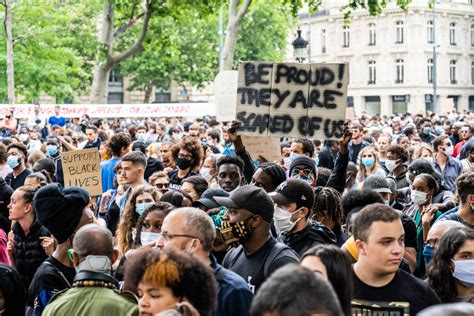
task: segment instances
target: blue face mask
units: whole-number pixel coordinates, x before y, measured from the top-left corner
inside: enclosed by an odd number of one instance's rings
[[[137,203],[135,208],[135,212],[141,216],[146,209],[153,204],[153,202],[151,203]]]
[[[46,150],[48,154],[48,155],[53,156],[57,154],[58,150],[58,146],[54,145],[48,145],[46,146]]]
[[[14,169],[20,165],[20,158],[16,156],[9,156],[7,160],[7,162],[8,166],[12,169]]]
[[[461,284],[468,288],[474,287],[474,259],[470,259],[468,260],[451,260],[453,261],[455,266],[453,274],[453,277],[457,279]]]
[[[362,163],[366,168],[370,168],[370,167],[374,166],[375,162],[375,159],[373,158],[365,157],[367,158],[362,158]]]
[[[423,256],[425,260],[426,265],[428,266],[435,252],[436,248],[433,247],[428,244],[424,247],[423,252]]]

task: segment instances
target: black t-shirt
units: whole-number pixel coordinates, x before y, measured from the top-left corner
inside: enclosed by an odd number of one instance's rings
[[[179,178],[178,175],[178,170],[173,170],[168,174],[169,180],[169,188],[174,190],[178,190],[181,188],[181,184],[182,180],[195,175],[199,175],[198,173],[192,172],[188,173],[184,178]]]
[[[297,256],[291,249],[287,247],[276,255],[271,263],[267,264],[268,268],[268,272],[265,276],[265,268],[266,262],[273,248],[277,246],[277,242],[274,238],[270,238],[258,251],[250,255],[246,255],[242,245],[229,251],[224,259],[223,264],[224,267],[240,275],[248,284],[253,293],[256,293],[263,282],[277,269],[289,263],[298,263],[299,261]]]
[[[353,291],[352,310],[354,315],[360,315],[378,312],[381,314],[384,312],[388,315],[398,316],[411,315],[415,315],[422,310],[432,305],[441,304],[440,300],[434,291],[425,283],[406,272],[399,270],[395,273],[393,280],[386,285],[381,287],[374,287],[366,284],[359,279],[353,271]]]
[[[404,229],[405,233],[404,241],[405,243],[405,247],[409,247],[413,248],[418,249],[417,242],[417,234],[416,225],[412,218],[407,215],[403,213],[402,212],[401,219],[402,225]]]
[[[23,186],[26,179],[32,172],[28,169],[25,169],[22,173],[17,176],[14,176],[12,171],[6,176],[5,180],[8,185],[14,190],[15,190],[20,187]]]

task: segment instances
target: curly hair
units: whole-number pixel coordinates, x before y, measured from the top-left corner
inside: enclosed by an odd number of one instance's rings
[[[194,138],[187,138],[175,144],[171,149],[171,158],[174,163],[176,163],[178,156],[180,150],[183,149],[189,152],[192,156],[192,163],[190,167],[190,171],[196,170],[200,167],[202,158],[204,154],[200,141]]]
[[[120,132],[113,135],[108,143],[108,147],[109,147],[111,151],[113,156],[120,156],[122,148],[127,147],[131,144],[131,140],[130,135],[124,132]]]
[[[151,283],[155,287],[168,287],[176,298],[186,298],[199,312],[203,316],[211,316],[216,306],[217,298],[217,283],[215,279],[213,271],[199,259],[191,254],[184,252],[178,252],[172,249],[139,249],[130,255],[125,266],[124,290],[128,290],[138,294],[138,283],[143,282]]]
[[[447,303],[456,301],[457,293],[455,285],[455,281],[452,275],[452,260],[457,251],[458,251],[467,240],[474,240],[474,230],[466,227],[462,228],[450,228],[441,238],[438,247],[428,268],[429,285],[438,295],[443,303]]]
[[[315,188],[315,200],[312,211],[312,216],[325,216],[330,218],[334,223],[343,224],[344,220],[344,216],[342,208],[341,195],[338,191],[333,188],[329,187],[322,187],[320,186]]]
[[[158,202],[160,199],[160,194],[154,187],[148,186],[142,186],[136,189],[131,195],[128,199],[125,209],[118,226],[117,231],[116,240],[119,247],[123,254],[133,247],[133,240],[132,231],[136,226],[138,219],[138,215],[135,211],[136,205],[136,201],[137,197],[145,193],[151,194],[155,202]]]
[[[145,209],[145,210],[142,215],[138,218],[136,227],[136,231],[134,243],[135,246],[140,246],[141,242],[140,238],[145,218],[151,213],[156,211],[165,213],[165,216],[169,214],[171,211],[175,209],[175,208],[176,207],[169,203],[165,202],[157,202],[152,205]]]
[[[388,152],[392,152],[391,153],[396,155],[403,163],[409,160],[409,152],[405,149],[404,148],[397,145],[394,145],[389,148]]]
[[[221,165],[222,166],[224,164],[232,164],[236,165],[239,169],[241,174],[242,174],[244,168],[244,164],[243,160],[239,157],[238,156],[224,155],[225,156],[221,156],[217,161],[217,169],[218,173]]]

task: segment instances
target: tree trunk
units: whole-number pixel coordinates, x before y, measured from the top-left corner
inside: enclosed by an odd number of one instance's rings
[[[13,19],[12,15],[13,13],[12,6],[14,5],[8,0],[4,0],[5,13],[4,22],[6,37],[7,56],[6,57],[7,68],[8,96],[8,102],[10,105],[14,105],[16,101],[15,98],[14,70],[14,62],[13,39],[12,29]]]
[[[235,48],[239,33],[240,33],[241,29],[242,22],[244,17],[247,12],[252,0],[234,0],[230,0],[229,5],[229,11],[228,24],[226,30],[226,37],[224,47],[222,54],[222,63],[221,70],[231,70],[233,66],[234,60]],[[242,1],[242,3],[239,8],[240,1]]]
[[[106,104],[108,97],[108,82],[110,69],[105,68],[106,64],[102,65],[96,66],[94,70],[92,87],[91,91],[90,102],[92,104]]]
[[[145,88],[145,93],[144,102],[145,104],[150,103],[150,101],[154,85],[151,81]]]

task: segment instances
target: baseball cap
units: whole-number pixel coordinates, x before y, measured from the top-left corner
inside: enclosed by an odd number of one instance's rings
[[[392,193],[389,183],[385,177],[376,175],[369,175],[371,176],[367,177],[363,183],[363,189],[366,190],[372,190],[379,193]]]
[[[229,197],[214,197],[214,199],[219,205],[237,209],[244,209],[256,215],[261,216],[263,220],[269,223],[273,220],[274,204],[271,198],[264,190],[259,187],[251,185],[246,185],[236,189],[231,193]]]
[[[202,193],[201,198],[197,200],[192,203],[192,206],[196,207],[200,205],[201,204],[210,209],[215,208],[217,208],[219,205],[215,200],[214,198],[219,196],[222,197],[228,197],[229,193],[221,189],[214,189],[210,188],[212,189],[208,189]]]
[[[305,207],[311,210],[313,206],[314,202],[314,193],[311,186],[306,182],[299,179],[293,178],[283,182],[276,188],[275,192],[268,193],[274,202],[278,204],[285,205],[296,202],[298,208]]]

